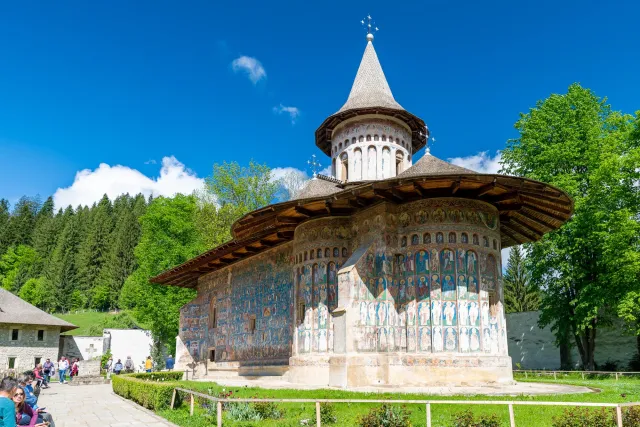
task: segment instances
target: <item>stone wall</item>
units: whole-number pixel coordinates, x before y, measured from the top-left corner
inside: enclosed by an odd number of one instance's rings
[[[71,358],[77,358],[80,360],[90,360],[97,357],[101,357],[104,353],[104,337],[83,336],[60,335],[60,346],[59,355]]]
[[[560,370],[560,350],[555,344],[555,338],[549,326],[542,329],[538,327],[539,311],[520,313],[511,313],[506,315],[509,352],[512,359],[513,368],[517,369],[518,363],[522,369],[537,369]],[[610,328],[600,328],[597,334],[595,356],[596,364],[601,365],[610,361],[616,363],[620,370],[625,370],[629,362],[637,353],[636,338],[622,333],[624,329],[620,325]],[[573,348],[571,352],[571,361],[575,368],[579,368],[581,361],[577,349]]]
[[[9,366],[9,358],[15,357],[15,368],[17,372],[27,370],[33,369],[35,362],[35,358],[41,358],[42,364],[48,357],[53,361],[57,360],[59,344],[60,329],[55,327],[20,325],[4,325],[0,330],[0,370],[6,370]],[[12,341],[12,329],[19,329],[19,333],[18,340]],[[38,330],[45,330],[43,340],[38,342],[37,338]]]

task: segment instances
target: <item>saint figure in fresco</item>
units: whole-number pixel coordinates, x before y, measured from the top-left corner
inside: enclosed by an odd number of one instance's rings
[[[418,289],[418,298],[421,299],[427,298],[429,295],[429,287],[427,281],[427,277],[423,275],[424,276],[419,276]]]
[[[420,349],[423,351],[429,351],[431,348],[431,343],[430,328],[426,327],[424,328],[420,328]]]
[[[451,275],[446,275],[443,280],[442,287],[443,295],[443,299],[449,299],[447,300],[455,299],[455,283]]]
[[[443,349],[443,342],[442,331],[440,327],[436,327],[433,331],[433,348],[434,352],[441,352]]]
[[[431,293],[430,298],[433,300],[442,298],[441,297],[441,287],[439,279],[439,277],[436,273],[431,276]]]
[[[465,276],[461,275],[459,276],[458,277],[458,298],[462,299],[466,299],[467,295],[467,285],[466,281]]]
[[[374,272],[374,258],[373,254],[369,253],[366,258],[366,273],[369,274],[373,274]]]
[[[429,302],[420,302],[419,305],[418,309],[419,313],[418,318],[419,316],[419,324],[423,326],[429,325],[430,319],[430,315]]]
[[[448,249],[446,249],[441,252],[442,261],[442,272],[445,274],[449,274],[453,273],[454,269],[454,255],[452,251]]]
[[[416,255],[416,271],[418,274],[427,272],[428,268],[428,263],[429,261],[427,253],[423,250],[420,250]]]
[[[447,351],[455,351],[457,348],[456,340],[456,336],[455,332],[453,328],[446,328],[445,345]]]
[[[460,301],[458,307],[458,320],[459,325],[468,325],[469,319],[469,313],[467,303],[463,301]]]
[[[389,292],[391,296],[394,300],[396,300],[398,296],[398,283],[399,283],[398,279],[393,279],[389,288]]]
[[[410,252],[409,251],[405,257],[405,270],[406,274],[411,274],[414,272],[413,257],[412,253]]]
[[[424,233],[423,238],[423,243],[426,244],[431,244],[431,237],[430,233]]]
[[[444,320],[444,324],[447,326],[452,326],[454,325],[455,313],[455,302],[445,302],[443,306],[444,307],[443,314]]]
[[[377,309],[378,325],[384,325],[386,324],[387,314],[387,307],[386,303],[378,303],[377,305]]]
[[[463,352],[467,352],[469,351],[470,343],[469,339],[470,341],[469,333],[468,329],[464,327],[460,329],[459,340],[460,338],[460,351]]]
[[[339,250],[337,247],[333,249],[333,257],[337,258],[338,256],[339,258],[340,252],[339,254]]]
[[[477,272],[477,255],[472,251],[468,251],[467,254],[467,272],[471,277],[471,275],[475,275]]]
[[[476,302],[471,302],[469,305],[469,321],[472,326],[477,326],[478,324],[479,316],[478,303]]]
[[[371,301],[368,305],[368,324],[372,326],[376,324],[376,316],[375,303]]]
[[[379,275],[382,273],[383,269],[384,262],[386,259],[385,253],[382,251],[378,251],[376,252],[375,263],[375,275]]]
[[[412,302],[407,305],[406,311],[407,315],[407,325],[411,326],[415,325],[415,320],[416,312],[415,314],[416,309],[415,302]]]
[[[397,314],[393,304],[387,306],[387,312],[388,324],[391,326],[396,326],[397,324]]]
[[[483,345],[484,352],[489,353],[491,350],[491,344],[490,331],[488,327],[483,329],[483,334],[482,347]]]
[[[371,278],[369,280],[368,288],[368,292],[367,297],[368,295],[369,299],[375,299],[377,295],[376,292],[376,284],[375,279]]]
[[[395,328],[388,328],[387,346],[389,351],[394,351],[396,346],[395,343]]]
[[[415,351],[416,349],[416,341],[415,328],[409,328],[407,331],[407,350],[410,351]]]
[[[435,325],[440,325],[441,323],[442,312],[441,303],[440,301],[432,301],[432,324]]]
[[[444,243],[444,238],[443,233],[439,232],[437,233],[436,234],[436,242],[437,244],[441,244]]]
[[[380,298],[384,299],[386,296],[386,292],[387,286],[386,281],[383,277],[379,277],[381,278],[378,278],[377,293],[377,297]]]
[[[408,301],[409,300],[411,300],[415,298],[416,294],[415,286],[413,276],[409,276],[407,279],[407,290],[406,292]]]
[[[461,238],[461,243],[466,244],[468,244],[468,237],[467,233],[462,233]]]
[[[360,305],[360,325],[363,326],[367,324],[367,303],[365,302],[361,302]]]
[[[471,328],[470,335],[470,350],[475,352],[479,350],[480,348],[480,343],[479,330],[476,328]]]
[[[419,243],[419,238],[417,234],[413,234],[415,235],[412,235],[411,242],[412,245],[418,245]]]
[[[456,264],[458,272],[459,273],[464,274],[466,267],[465,251],[459,249],[457,252],[457,260]]]
[[[406,295],[406,283],[404,279],[402,279],[400,280],[399,289],[399,298],[400,302],[405,302],[407,298]]]

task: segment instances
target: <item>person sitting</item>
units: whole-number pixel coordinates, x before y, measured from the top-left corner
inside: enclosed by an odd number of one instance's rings
[[[33,376],[29,373],[24,373],[18,377],[18,382],[24,391],[25,395],[24,402],[30,406],[33,410],[37,411],[39,408],[37,404],[38,397],[34,394],[32,385],[33,381]],[[49,422],[51,426],[55,427],[53,421],[51,414],[43,411],[40,415],[44,421]]]
[[[37,364],[33,370],[32,372],[35,380],[39,385],[40,383],[43,388],[48,388],[44,376],[41,374],[42,370],[42,366],[41,364]]]
[[[123,369],[123,365],[120,358],[118,360],[114,366],[114,373],[115,371],[116,375],[119,375],[120,373]]]
[[[15,405],[12,399],[16,391],[18,385],[16,380],[11,377],[4,377],[0,383],[0,427],[15,427],[16,425]]]
[[[13,401],[15,405],[16,419],[16,424],[19,426],[28,426],[32,427],[39,426],[47,426],[43,419],[40,415],[41,409],[36,410],[34,411],[29,405],[25,403],[25,390],[21,387],[17,387],[13,397]]]

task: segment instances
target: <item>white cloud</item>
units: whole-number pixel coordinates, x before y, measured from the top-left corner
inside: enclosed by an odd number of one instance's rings
[[[153,165],[157,164],[157,161],[154,159],[150,159],[144,162],[145,165],[153,164]]]
[[[254,85],[259,81],[266,78],[266,72],[260,61],[255,58],[247,56],[240,56],[232,61],[231,65],[232,69],[236,72],[244,72]]]
[[[288,114],[290,118],[292,124],[295,124],[296,119],[298,118],[300,114],[300,110],[296,107],[289,106],[285,106],[282,104],[278,105],[280,106],[273,107],[274,114],[275,113],[280,115],[283,114]]]
[[[463,167],[480,173],[495,174],[501,169],[500,160],[501,162],[501,154],[498,150],[493,158],[485,151],[472,156],[464,157],[448,158],[449,162],[455,165]]]
[[[111,166],[104,163],[100,164],[98,168],[94,170],[87,169],[77,172],[73,184],[65,188],[58,188],[53,196],[56,209],[68,206],[90,205],[100,200],[105,193],[112,200],[122,194],[128,193],[132,195],[143,193],[146,197],[150,195],[157,196],[172,196],[178,193],[190,194],[195,190],[202,189],[205,180],[197,177],[195,173],[188,169],[173,156],[163,157],[159,178],[151,178],[134,169],[120,165]]]
[[[293,167],[284,167],[282,168],[278,167],[271,170],[271,177],[272,181],[279,181],[286,192],[289,199],[295,196],[296,193],[302,189],[309,179],[309,176],[303,171]]]

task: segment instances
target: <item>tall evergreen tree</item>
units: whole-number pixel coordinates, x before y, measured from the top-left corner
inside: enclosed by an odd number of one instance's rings
[[[102,269],[107,262],[111,240],[111,233],[113,229],[112,206],[108,197],[105,194],[100,201],[91,211],[90,218],[87,224],[86,232],[78,254],[78,265],[77,288],[91,298]]]
[[[57,234],[54,213],[54,205],[53,198],[49,197],[43,204],[37,214],[33,234],[32,244],[37,254],[37,258],[32,266],[30,273],[30,277],[37,278],[42,274],[53,250],[55,246]]]
[[[6,236],[6,231],[8,227],[9,220],[10,214],[10,207],[9,202],[5,199],[0,199],[0,254],[3,254],[6,250],[8,246],[8,242],[5,242]]]
[[[31,245],[32,237],[39,205],[39,199],[23,196],[16,204],[10,217],[6,228],[4,238],[2,239],[6,247],[14,245]]]
[[[504,277],[504,296],[505,308],[507,313],[521,312],[538,310],[540,302],[540,296],[539,289],[531,283],[530,274],[525,265],[525,259],[519,246],[512,247]]]
[[[47,278],[51,287],[50,291],[56,298],[55,308],[62,310],[70,309],[69,298],[75,287],[77,274],[76,255],[80,246],[80,235],[78,223],[79,215],[76,215],[72,208],[68,206],[63,215],[63,221],[64,225],[51,258]]]

